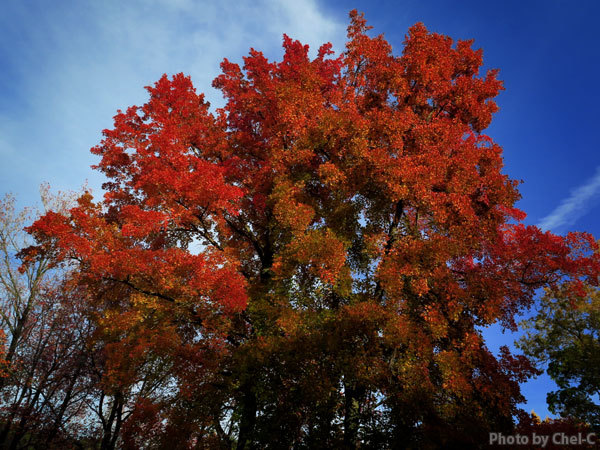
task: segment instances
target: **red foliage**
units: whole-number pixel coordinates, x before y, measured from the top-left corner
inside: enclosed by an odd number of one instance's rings
[[[42,246],[38,251],[54,252],[56,262],[77,261],[83,282],[123,317],[114,323],[130,337],[114,340],[115,353],[150,347],[178,362],[173,373],[197,416],[195,436],[223,436],[218,422],[233,410],[239,420],[238,442],[261,441],[261,427],[281,426],[278,432],[290,439],[308,432],[303,424],[322,416],[288,392],[263,394],[272,380],[301,388],[310,380],[344,400],[328,402],[329,427],[344,422],[344,446],[358,441],[362,414],[381,397],[383,406],[370,410],[373,418],[383,407],[393,419],[385,433],[417,433],[417,429],[447,429],[472,426],[468,414],[480,430],[511,418],[521,397],[517,385],[534,371],[527,361],[503,351],[498,360],[487,349],[478,328],[500,321],[514,328],[514,314],[530,305],[536,289],[570,279],[575,289],[584,280],[596,282],[600,265],[595,241],[589,234],[554,235],[520,223],[526,215],[513,206],[519,198],[517,183],[502,173],[502,148],[483,132],[498,108],[493,99],[503,87],[494,69],[481,76],[482,51],[472,49],[472,41],[453,41],[418,24],[409,29],[402,55],[396,57],[383,37],[369,37],[363,16],[352,11],[346,51],[335,58],[328,43],[311,59],[306,46],[284,35],[284,60],[274,63],[252,49],[242,68],[226,59],[213,85],[225,95],[227,105],[213,113],[185,75],[164,76],[149,90],[149,102],[116,114],[114,128],[104,131],[104,140],[91,151],[102,158],[96,167],[108,177],[104,200],[97,204],[86,194],[67,216],[49,213],[29,229]],[[201,382],[190,382],[190,372],[176,373],[188,359],[179,359],[181,347],[193,341],[185,351]],[[151,309],[162,319],[145,338]],[[153,299],[145,314],[132,295]],[[198,399],[211,389],[216,403],[208,407]],[[324,367],[304,352],[303,348],[317,348]],[[190,243],[201,241],[200,252],[193,252]],[[222,373],[234,373],[235,383]]]

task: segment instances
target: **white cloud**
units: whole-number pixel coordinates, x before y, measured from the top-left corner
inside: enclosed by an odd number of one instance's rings
[[[267,57],[280,58],[283,33],[310,45],[313,54],[322,43],[331,41],[338,50],[342,48],[347,18],[342,15],[339,22],[324,15],[315,0],[301,2],[253,0],[213,2],[209,1],[179,0],[77,2],[55,1],[52,8],[42,0],[27,3],[9,0],[0,19],[0,55],[4,56],[4,63],[15,76],[10,87],[0,87],[0,159],[0,191],[14,191],[29,204],[35,200],[39,183],[47,179],[54,188],[75,189],[87,178],[96,193],[103,179],[88,168],[98,160],[88,150],[100,141],[102,129],[112,126],[112,117],[117,109],[145,102],[147,95],[143,87],[153,83],[164,73],[183,72],[190,75],[198,92],[204,92],[214,106],[223,105],[220,94],[211,87],[212,80],[220,71],[219,65],[224,57],[240,63],[251,46],[264,52]]]
[[[569,196],[560,203],[558,207],[547,216],[542,219],[538,225],[542,229],[555,231],[564,226],[573,224],[588,211],[590,202],[600,191],[600,167],[598,167],[595,174],[584,184],[573,190]]]

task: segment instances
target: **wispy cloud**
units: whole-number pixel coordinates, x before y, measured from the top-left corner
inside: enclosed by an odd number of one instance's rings
[[[595,173],[587,182],[573,190],[570,195],[561,202],[555,210],[541,220],[538,226],[543,229],[557,231],[562,227],[573,224],[589,210],[590,203],[600,192],[600,166]]]
[[[310,45],[314,52],[322,43],[331,41],[340,51],[345,31],[345,17],[331,18],[323,13],[316,0],[293,2],[285,0],[245,0],[220,2],[188,0],[136,0],[125,2],[118,0],[72,2],[57,0],[50,6],[43,0],[28,2],[9,0],[0,16],[0,59],[4,64],[0,76],[0,192],[13,191],[30,203],[35,199],[38,186],[44,179],[59,189],[75,189],[87,178],[96,192],[103,179],[88,168],[97,161],[88,150],[99,142],[102,129],[111,126],[116,109],[144,102],[148,96],[142,86],[151,84],[163,74],[182,72],[190,75],[198,91],[204,93],[214,106],[222,105],[221,94],[210,87],[212,79],[220,72],[219,65],[224,57],[240,63],[251,46],[264,52],[268,58],[280,57],[283,32]]]

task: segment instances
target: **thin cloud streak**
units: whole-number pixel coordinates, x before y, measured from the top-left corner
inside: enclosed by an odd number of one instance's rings
[[[538,226],[544,230],[551,230],[555,231],[564,226],[573,224],[581,217],[586,214],[589,208],[589,204],[600,191],[600,167],[598,167],[593,177],[589,179],[586,183],[580,186],[571,192],[570,196],[563,200],[555,210],[541,220]]]

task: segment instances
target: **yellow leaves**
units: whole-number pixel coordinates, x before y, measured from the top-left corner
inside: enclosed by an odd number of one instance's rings
[[[423,317],[428,324],[431,331],[432,337],[435,339],[445,338],[448,333],[448,322],[443,313],[437,306],[427,305],[423,314]]]
[[[285,309],[277,320],[277,325],[280,327],[281,331],[287,335],[294,335],[300,328],[302,317],[300,313],[291,309]]]
[[[442,388],[448,390],[461,397],[464,397],[470,393],[472,388],[466,376],[469,371],[466,371],[463,363],[458,353],[445,350],[438,353],[434,357],[440,370],[442,377]]]
[[[458,320],[459,317],[463,310],[464,309],[462,304],[460,303],[455,299],[453,299],[449,298],[446,302],[446,306],[450,320],[454,320],[454,321]]]
[[[409,354],[406,354],[395,364],[392,370],[403,387],[404,386],[410,386],[413,392],[432,392],[435,388],[432,382],[427,362],[420,358]]]
[[[292,185],[290,182],[285,181],[277,185],[271,198],[275,203],[273,210],[275,217],[281,225],[291,230],[293,234],[298,234],[307,229],[313,219],[314,211],[311,207],[298,201],[297,198],[302,190],[303,184]]]
[[[433,258],[430,252],[430,242],[425,242],[417,238],[413,239],[405,237],[401,241],[397,241],[392,249],[383,255],[384,256],[378,267],[377,275],[388,295],[394,298],[402,298],[405,294],[407,289],[415,295],[421,297],[427,294],[430,290],[430,285],[428,279],[433,274],[430,265],[433,265],[435,261],[428,261]]]
[[[330,187],[334,187],[338,186],[346,181],[346,176],[343,171],[342,171],[330,162],[326,162],[319,167],[319,174],[324,184]]]
[[[167,358],[174,348],[178,348],[182,345],[173,320],[176,313],[171,305],[166,305],[156,297],[136,293],[129,296],[127,306],[123,304],[117,307],[105,309],[98,319],[99,331],[94,337],[95,343],[102,346],[106,360],[106,371],[103,381],[105,385],[115,387],[131,385],[135,381],[144,365],[156,359]]]
[[[390,196],[396,201],[407,198],[410,192],[408,184],[403,183],[399,183],[394,181],[388,181],[388,188],[390,192]]]
[[[326,283],[335,284],[341,270],[345,263],[346,256],[345,245],[329,230],[310,230],[291,244],[290,250],[300,264],[306,264],[310,266],[310,270],[317,276]]]
[[[428,293],[429,291],[429,287],[427,279],[423,277],[418,277],[420,278],[415,278],[411,280],[411,287],[413,291],[416,294],[420,297]]]

